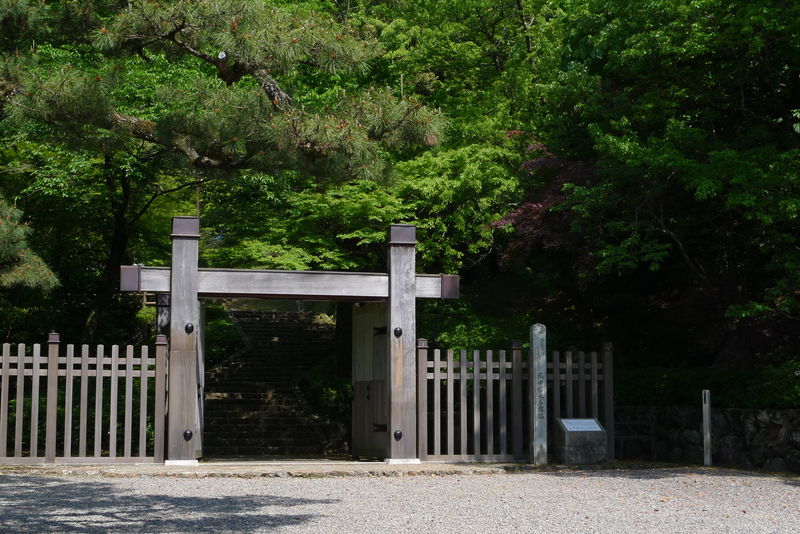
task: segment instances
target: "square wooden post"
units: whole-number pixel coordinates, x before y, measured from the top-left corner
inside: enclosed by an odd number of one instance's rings
[[[167,362],[168,344],[166,335],[157,335],[156,342],[155,385],[154,426],[154,461],[162,464],[165,460],[165,448],[164,444],[165,440],[166,408],[166,388],[165,382],[167,370]],[[146,365],[142,364],[143,371],[146,371]]]
[[[534,324],[530,330],[530,354],[528,366],[529,376],[529,388],[530,424],[531,438],[529,448],[530,463],[539,466],[547,465],[547,375],[546,352],[546,327],[541,324]]]
[[[604,342],[602,350],[604,390],[604,423],[608,441],[607,450],[607,460],[615,460],[615,422],[614,407],[613,348],[613,344],[609,342]]]
[[[418,411],[417,420],[418,445],[417,449],[420,461],[427,460],[428,454],[427,410],[428,406],[427,393],[427,377],[428,345],[427,339],[417,339],[417,406]],[[448,396],[447,402],[449,407],[451,404],[451,396]],[[453,365],[451,356],[448,360],[448,364]],[[448,376],[448,385],[452,386],[450,378]],[[448,417],[448,423],[451,423],[452,417]],[[452,432],[448,432],[448,437],[452,436]]]
[[[391,225],[389,232],[389,298],[387,324],[388,328],[388,383],[389,416],[388,437],[389,441],[387,463],[418,463],[416,430],[417,424],[416,326],[416,285],[415,262],[416,228],[411,225]]]
[[[167,443],[167,464],[196,464],[195,452],[199,429],[197,423],[197,337],[199,321],[198,296],[199,217],[174,217],[172,231],[172,259],[170,289],[170,320],[168,388]]]
[[[60,337],[58,333],[52,332],[48,335],[47,392],[46,402],[45,459],[45,463],[54,463],[56,455],[57,408],[58,392],[58,361]]]

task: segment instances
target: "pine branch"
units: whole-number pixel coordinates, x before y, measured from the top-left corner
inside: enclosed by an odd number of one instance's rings
[[[275,79],[270,75],[266,69],[253,69],[251,73],[256,79],[275,107],[280,110],[290,107],[292,103],[291,97],[284,91],[280,87]]]

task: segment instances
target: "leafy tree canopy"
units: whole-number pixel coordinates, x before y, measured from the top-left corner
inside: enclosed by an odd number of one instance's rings
[[[535,45],[529,129],[544,146],[533,147],[538,156],[530,166],[543,179],[559,187],[549,202],[552,210],[567,211],[571,222],[567,230],[583,242],[571,252],[587,251],[592,261],[575,263],[586,268],[582,276],[618,277],[644,269],[660,272],[638,291],[649,292],[666,308],[682,309],[690,302],[705,318],[692,314],[698,325],[704,322],[710,350],[724,353],[733,359],[746,358],[735,345],[745,346],[744,334],[764,327],[760,318],[774,318],[768,330],[800,314],[797,226],[800,201],[800,162],[796,95],[800,93],[800,44],[795,37],[800,29],[800,8],[793,3],[760,1],[741,4],[712,0],[691,1],[655,0],[633,11],[626,2],[589,0],[546,4]],[[545,226],[562,224],[562,218],[523,208],[514,222],[529,229],[518,237],[541,246]],[[584,161],[580,169],[558,158]],[[561,244],[572,247],[575,240],[563,239]],[[781,328],[766,335],[780,338]]]

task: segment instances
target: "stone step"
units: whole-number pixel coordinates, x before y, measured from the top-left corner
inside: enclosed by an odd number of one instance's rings
[[[304,430],[296,425],[288,424],[273,424],[271,425],[227,425],[229,426],[218,425],[212,429],[205,430],[205,434],[219,440],[236,441],[240,439],[290,439],[301,443],[308,440],[315,441],[321,436],[313,429],[306,429]]]
[[[204,436],[204,444],[211,446],[216,444],[220,445],[225,444],[240,447],[247,447],[266,444],[275,445],[279,444],[286,445],[292,445],[316,447],[321,444],[320,436],[313,434],[292,436],[286,433],[253,433],[246,436],[227,437],[208,432]]]
[[[316,456],[320,455],[322,451],[322,447],[307,447],[296,445],[287,446],[285,445],[265,445],[259,445],[245,446],[237,447],[234,453],[227,444],[221,447],[211,446],[205,447],[207,457],[222,458],[238,458],[272,456],[287,458],[295,458],[307,456]]]
[[[205,390],[205,399],[207,403],[212,402],[223,402],[234,400],[268,401],[279,396],[284,396],[288,393],[294,393],[294,390],[287,390],[270,388],[262,391],[210,391],[207,387]]]
[[[204,392],[207,394],[214,394],[220,397],[224,397],[229,394],[254,394],[274,392],[274,394],[286,394],[297,390],[298,384],[283,381],[269,382],[256,382],[241,380],[231,380],[230,381],[220,382],[216,381],[204,384]]]
[[[210,426],[213,424],[227,424],[233,421],[239,422],[243,421],[254,420],[263,421],[281,419],[306,420],[307,418],[295,408],[273,408],[265,410],[257,407],[251,410],[204,410],[204,417],[206,426]]]
[[[301,390],[296,386],[304,373],[333,354],[334,326],[318,323],[315,315],[289,312],[230,312],[246,339],[246,350],[236,355],[216,368],[208,370],[204,391],[204,454],[211,456],[281,455],[285,456],[319,454],[323,448],[323,433],[304,410]]]

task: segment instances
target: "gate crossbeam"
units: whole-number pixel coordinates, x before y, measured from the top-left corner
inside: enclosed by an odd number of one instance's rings
[[[378,273],[255,270],[200,268],[198,272],[198,297],[258,297],[304,299],[368,301],[375,300],[387,300],[389,296],[389,274]],[[160,293],[170,292],[171,269],[164,267],[134,266],[121,266],[121,290]],[[455,275],[436,275],[416,274],[415,298],[452,299],[459,297],[459,277]]]

